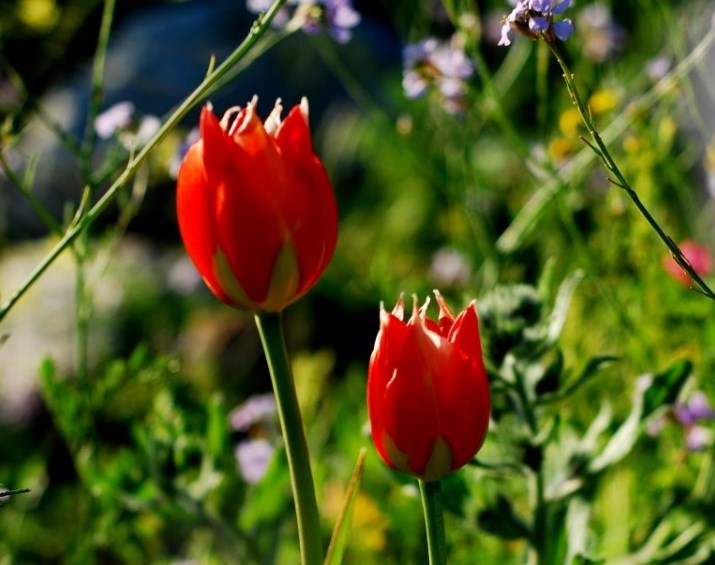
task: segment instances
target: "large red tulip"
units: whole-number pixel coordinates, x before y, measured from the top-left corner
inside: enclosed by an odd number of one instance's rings
[[[280,99],[264,124],[256,114],[257,98],[245,107],[230,109],[219,122],[209,106],[203,108],[200,120],[200,139],[190,147],[179,170],[177,190],[177,209],[180,232],[187,251],[207,285],[217,297],[231,306],[255,312],[278,312],[305,294],[318,280],[326,268],[334,252],[337,236],[337,209],[332,186],[321,162],[313,152],[308,119],[308,104],[306,98],[281,121]]]
[[[405,323],[403,298],[399,300],[391,314],[381,306],[381,325],[370,361],[367,390],[368,409],[373,441],[380,455],[388,466],[429,481],[437,479],[464,466],[479,450],[487,433],[490,410],[489,386],[483,361],[477,315],[474,301],[455,318],[439,293],[435,291],[440,311],[436,322],[425,315],[430,299],[418,310],[415,296],[412,317]]]

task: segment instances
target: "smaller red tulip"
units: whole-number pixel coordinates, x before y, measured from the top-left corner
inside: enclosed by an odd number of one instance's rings
[[[179,227],[187,252],[208,286],[217,297],[231,306],[255,312],[279,312],[306,293],[318,281],[333,255],[337,237],[337,209],[332,187],[322,163],[313,152],[308,121],[308,104],[306,99],[292,109],[283,122],[280,116],[282,108],[279,100],[264,125],[256,113],[257,98],[245,107],[230,109],[220,122],[207,105],[201,112],[200,139],[189,148],[179,171],[177,183],[177,211]]]
[[[695,272],[702,277],[709,275],[713,268],[712,257],[708,248],[692,240],[687,240],[678,245]],[[692,282],[690,277],[678,264],[670,253],[663,257],[663,267],[670,276],[684,286],[689,286]]]
[[[470,303],[455,319],[439,293],[435,291],[440,313],[437,322],[426,316],[429,298],[420,309],[415,296],[412,317],[404,323],[404,303],[401,296],[391,314],[381,306],[381,325],[370,361],[367,388],[368,409],[373,441],[384,462],[394,469],[411,474],[428,481],[436,480],[468,463],[480,448],[487,433],[490,409],[489,386],[484,365],[475,302]]]

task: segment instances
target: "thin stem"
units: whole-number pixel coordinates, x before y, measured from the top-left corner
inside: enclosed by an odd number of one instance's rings
[[[91,157],[96,137],[94,123],[102,101],[103,94],[104,74],[109,41],[115,6],[115,0],[105,0],[96,51],[93,63],[91,82],[91,93],[88,108],[84,137],[81,147],[81,160],[80,165],[85,179],[89,179],[91,175]]]
[[[296,510],[302,565],[322,565],[323,556],[318,509],[308,450],[292,372],[285,344],[280,313],[258,313],[255,317],[258,329],[266,356],[272,380],[278,413],[286,449]]]
[[[83,230],[93,223],[108,207],[114,200],[119,192],[131,179],[145,161],[152,150],[163,141],[170,132],[194,106],[198,104],[217,82],[221,80],[251,49],[268,28],[270,23],[280,8],[285,4],[286,0],[275,0],[270,9],[256,20],[246,38],[213,72],[209,73],[201,83],[177,108],[156,133],[129,162],[125,170],[115,181],[99,200],[95,203],[81,219],[68,228],[64,235],[28,276],[16,291],[0,306],[0,322],[16,303]]]
[[[623,175],[595,127],[593,119],[576,86],[573,75],[558,48],[553,42],[546,41],[547,44],[561,67],[568,91],[595,146],[589,144],[608,170],[614,175],[615,179],[610,179],[612,183],[624,190],[634,204],[669,249],[674,259],[698,286],[697,291],[714,301],[715,294],[697,273],[683,253],[671,237],[667,235],[645,206]]]
[[[27,493],[31,492],[31,489],[27,488],[22,488],[20,489],[8,490],[0,492],[0,497],[5,497],[14,496],[20,494]]]
[[[446,544],[443,512],[439,481],[425,481],[419,478],[419,483],[425,522],[429,559],[429,565],[446,565],[447,561],[446,556]]]

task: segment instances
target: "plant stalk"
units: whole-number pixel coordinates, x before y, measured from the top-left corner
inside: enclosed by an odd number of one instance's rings
[[[596,128],[593,119],[576,86],[573,75],[559,49],[553,42],[545,41],[561,67],[568,92],[583,122],[587,129],[593,143],[586,142],[615,178],[609,180],[625,192],[667,247],[674,259],[679,265],[697,285],[696,291],[715,301],[715,293],[703,280],[695,270],[672,238],[668,236],[643,203],[636,192],[627,181],[614,160]]]
[[[323,556],[319,517],[314,484],[307,445],[291,367],[286,348],[282,325],[281,313],[257,313],[255,317],[271,375],[279,418],[283,435],[289,467],[294,498],[300,545],[301,561],[303,565],[323,565]]]
[[[446,565],[447,561],[446,556],[446,543],[443,512],[440,489],[440,481],[425,481],[419,478],[419,483],[425,522],[429,559],[429,565]]]

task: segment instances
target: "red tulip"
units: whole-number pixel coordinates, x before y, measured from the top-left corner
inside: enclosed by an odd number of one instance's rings
[[[326,268],[334,252],[337,236],[337,212],[334,194],[324,166],[313,152],[308,121],[308,104],[305,97],[281,123],[280,99],[264,125],[256,114],[256,97],[246,107],[227,110],[220,123],[209,106],[203,108],[200,121],[200,139],[189,148],[178,174],[177,209],[180,232],[187,251],[207,285],[218,298],[232,306],[251,311],[279,312],[306,293],[317,281]]]
[[[481,447],[488,428],[490,408],[489,386],[483,361],[476,308],[473,302],[454,318],[440,294],[434,291],[441,312],[437,322],[425,316],[429,300],[418,310],[415,296],[412,316],[405,324],[403,298],[399,299],[391,314],[381,306],[381,325],[370,361],[367,390],[368,410],[373,440],[380,455],[388,466],[429,481],[437,479],[464,466]]]
[[[710,274],[713,268],[712,258],[708,248],[692,240],[687,240],[679,244],[679,248],[694,270],[699,276],[704,277]],[[662,264],[667,273],[674,279],[684,286],[689,286],[691,283],[691,278],[678,264],[669,252],[663,258]]]

